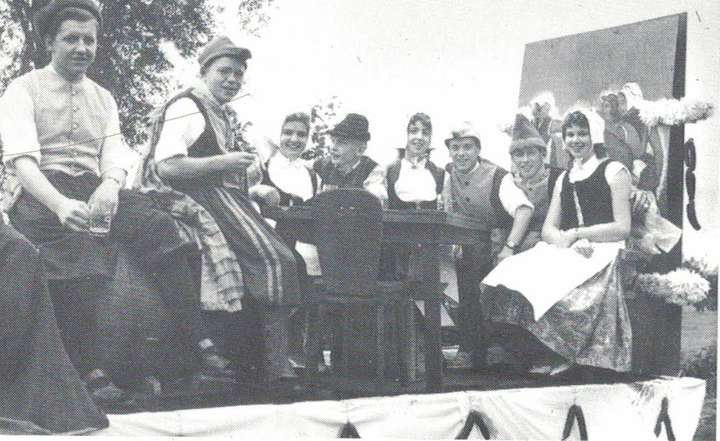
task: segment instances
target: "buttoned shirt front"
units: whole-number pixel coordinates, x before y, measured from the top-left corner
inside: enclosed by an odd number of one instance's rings
[[[486,172],[485,167],[481,167],[480,160],[468,173],[460,173],[455,170],[446,174],[444,188],[443,190],[446,210],[451,211],[457,211],[461,214],[470,216],[489,221],[493,217],[489,200],[491,196],[493,177]],[[501,180],[498,191],[498,197],[503,208],[513,218],[518,208],[522,206],[533,208],[533,204],[528,199],[524,192],[516,185],[511,174],[507,173]],[[486,160],[483,164],[488,163]],[[462,209],[459,207],[467,207]]]
[[[122,140],[116,102],[109,92],[86,76],[75,82],[70,82],[57,73],[53,67],[49,66],[32,71],[14,80],[8,87],[0,102],[0,132],[4,145],[4,161],[8,168],[8,180],[5,184],[6,206],[11,207],[19,195],[21,189],[14,172],[14,160],[20,157],[30,157],[35,159],[41,171],[59,171],[72,176],[78,176],[84,173],[101,175],[112,169],[121,169],[127,173],[138,157]]]

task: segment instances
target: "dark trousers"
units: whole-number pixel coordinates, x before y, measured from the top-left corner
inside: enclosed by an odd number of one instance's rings
[[[484,336],[482,314],[482,308],[480,302],[480,281],[491,271],[492,267],[489,250],[484,251],[468,245],[462,247],[462,257],[456,261],[456,272],[457,276],[459,304],[458,317],[458,325],[460,333],[460,351],[467,352],[475,352]]]
[[[41,254],[50,270],[51,287],[59,288],[53,293],[54,301],[62,306],[57,308],[58,322],[66,337],[65,344],[90,346],[93,333],[92,329],[78,329],[78,316],[83,316],[92,328],[95,305],[94,300],[88,299],[83,284],[93,277],[86,269],[110,267],[108,276],[114,276],[114,267],[106,262],[119,242],[123,244],[142,267],[151,272],[155,278],[164,302],[183,336],[196,343],[207,337],[202,321],[199,297],[195,288],[187,258],[187,248],[179,236],[174,221],[166,212],[156,209],[151,199],[134,191],[120,190],[118,209],[113,219],[109,236],[104,239],[95,239],[84,233],[74,233],[61,225],[56,215],[25,191],[10,213],[13,224],[21,233],[41,248]],[[56,172],[50,172],[45,174],[55,187],[66,196],[78,200],[87,201],[100,183],[100,178],[89,173],[76,177]],[[70,256],[68,250],[79,243],[83,244],[77,251],[85,256],[78,260],[76,256]],[[97,275],[103,276],[102,271],[96,271]],[[96,293],[90,290],[94,299]]]

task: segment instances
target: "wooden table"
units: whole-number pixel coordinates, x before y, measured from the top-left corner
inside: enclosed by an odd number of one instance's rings
[[[414,257],[415,261],[411,268],[411,277],[421,282],[421,292],[413,299],[424,300],[425,326],[425,376],[427,392],[438,392],[442,390],[441,310],[443,295],[440,282],[440,245],[445,244],[479,245],[489,241],[489,229],[481,222],[461,215],[432,210],[395,210],[385,209],[383,215],[383,242],[390,243],[412,245],[422,245]],[[313,243],[313,216],[310,206],[295,206],[290,208],[271,207],[264,210],[264,215],[277,221],[281,220],[286,223],[287,231],[303,242]]]

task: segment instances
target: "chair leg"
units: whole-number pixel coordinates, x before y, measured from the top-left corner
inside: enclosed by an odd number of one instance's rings
[[[381,303],[377,305],[376,312],[376,319],[377,323],[376,328],[376,373],[378,385],[378,391],[380,391],[384,382],[385,366],[385,353],[384,348],[385,332],[385,305]]]
[[[344,305],[342,308],[342,323],[341,342],[342,350],[339,373],[343,377],[347,377],[349,370],[350,344],[350,329],[350,313],[348,310],[348,305]]]
[[[307,337],[305,353],[307,378],[309,379],[317,375],[318,371],[319,358],[321,349],[320,340],[320,327],[323,322],[323,318],[321,312],[321,306],[317,304],[312,305],[308,305],[309,310],[308,314]]]
[[[396,344],[399,361],[399,376],[401,385],[405,386],[409,384],[411,363],[413,363],[410,356],[410,344],[415,344],[410,337],[410,326],[412,326],[410,319],[414,305],[411,301],[400,301],[397,307],[397,337]]]

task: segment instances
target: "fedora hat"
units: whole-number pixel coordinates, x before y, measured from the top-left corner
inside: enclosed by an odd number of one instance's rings
[[[332,129],[328,133],[333,136],[337,136],[360,140],[365,142],[370,140],[369,125],[367,118],[362,115],[354,113],[349,113],[345,118]]]

